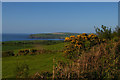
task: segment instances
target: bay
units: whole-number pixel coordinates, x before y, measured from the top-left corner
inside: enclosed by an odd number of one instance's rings
[[[2,42],[7,41],[16,41],[29,40],[65,40],[63,39],[37,39],[29,38],[29,35],[31,34],[2,34]]]

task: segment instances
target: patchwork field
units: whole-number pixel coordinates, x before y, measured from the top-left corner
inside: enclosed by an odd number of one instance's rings
[[[53,61],[53,57],[56,61],[57,62],[59,60],[66,61],[68,60],[63,57],[63,53],[62,51],[64,47],[64,42],[62,41],[12,41],[10,42],[4,42],[3,47],[3,52],[6,51],[13,51],[15,55],[16,54],[20,51],[18,50],[31,49],[35,49],[39,50],[43,49],[53,51],[55,51],[51,53],[47,52],[49,53],[44,53],[37,55],[29,55],[23,56],[25,55],[17,56],[7,56],[6,58],[6,56],[2,58],[2,77],[5,78],[12,78],[16,77],[16,66],[19,62],[19,64],[25,63],[29,65],[29,73],[30,75],[34,75],[37,72],[47,71],[52,72]]]

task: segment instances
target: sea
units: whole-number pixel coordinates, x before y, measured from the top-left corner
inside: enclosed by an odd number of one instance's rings
[[[0,41],[4,42],[5,41],[17,41],[30,40],[65,40],[63,39],[35,39],[29,38],[29,35],[31,34],[4,34],[6,33],[2,34],[2,39],[0,39]]]

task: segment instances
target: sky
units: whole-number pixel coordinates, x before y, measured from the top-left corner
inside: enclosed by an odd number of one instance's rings
[[[116,2],[120,1],[120,0],[2,0],[2,2]]]
[[[67,32],[84,33],[82,32],[90,33],[95,32],[94,26],[98,27],[102,27],[100,26],[103,25],[114,28],[118,25],[118,3],[116,2],[3,2],[2,5],[2,32],[5,33],[42,33],[61,32]]]

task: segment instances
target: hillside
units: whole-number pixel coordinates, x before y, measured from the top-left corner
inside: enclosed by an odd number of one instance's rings
[[[34,38],[45,39],[65,39],[65,37],[70,37],[68,36],[75,35],[75,36],[81,33],[64,33],[60,32],[58,33],[44,33],[36,34],[32,34],[28,37],[30,38]]]

